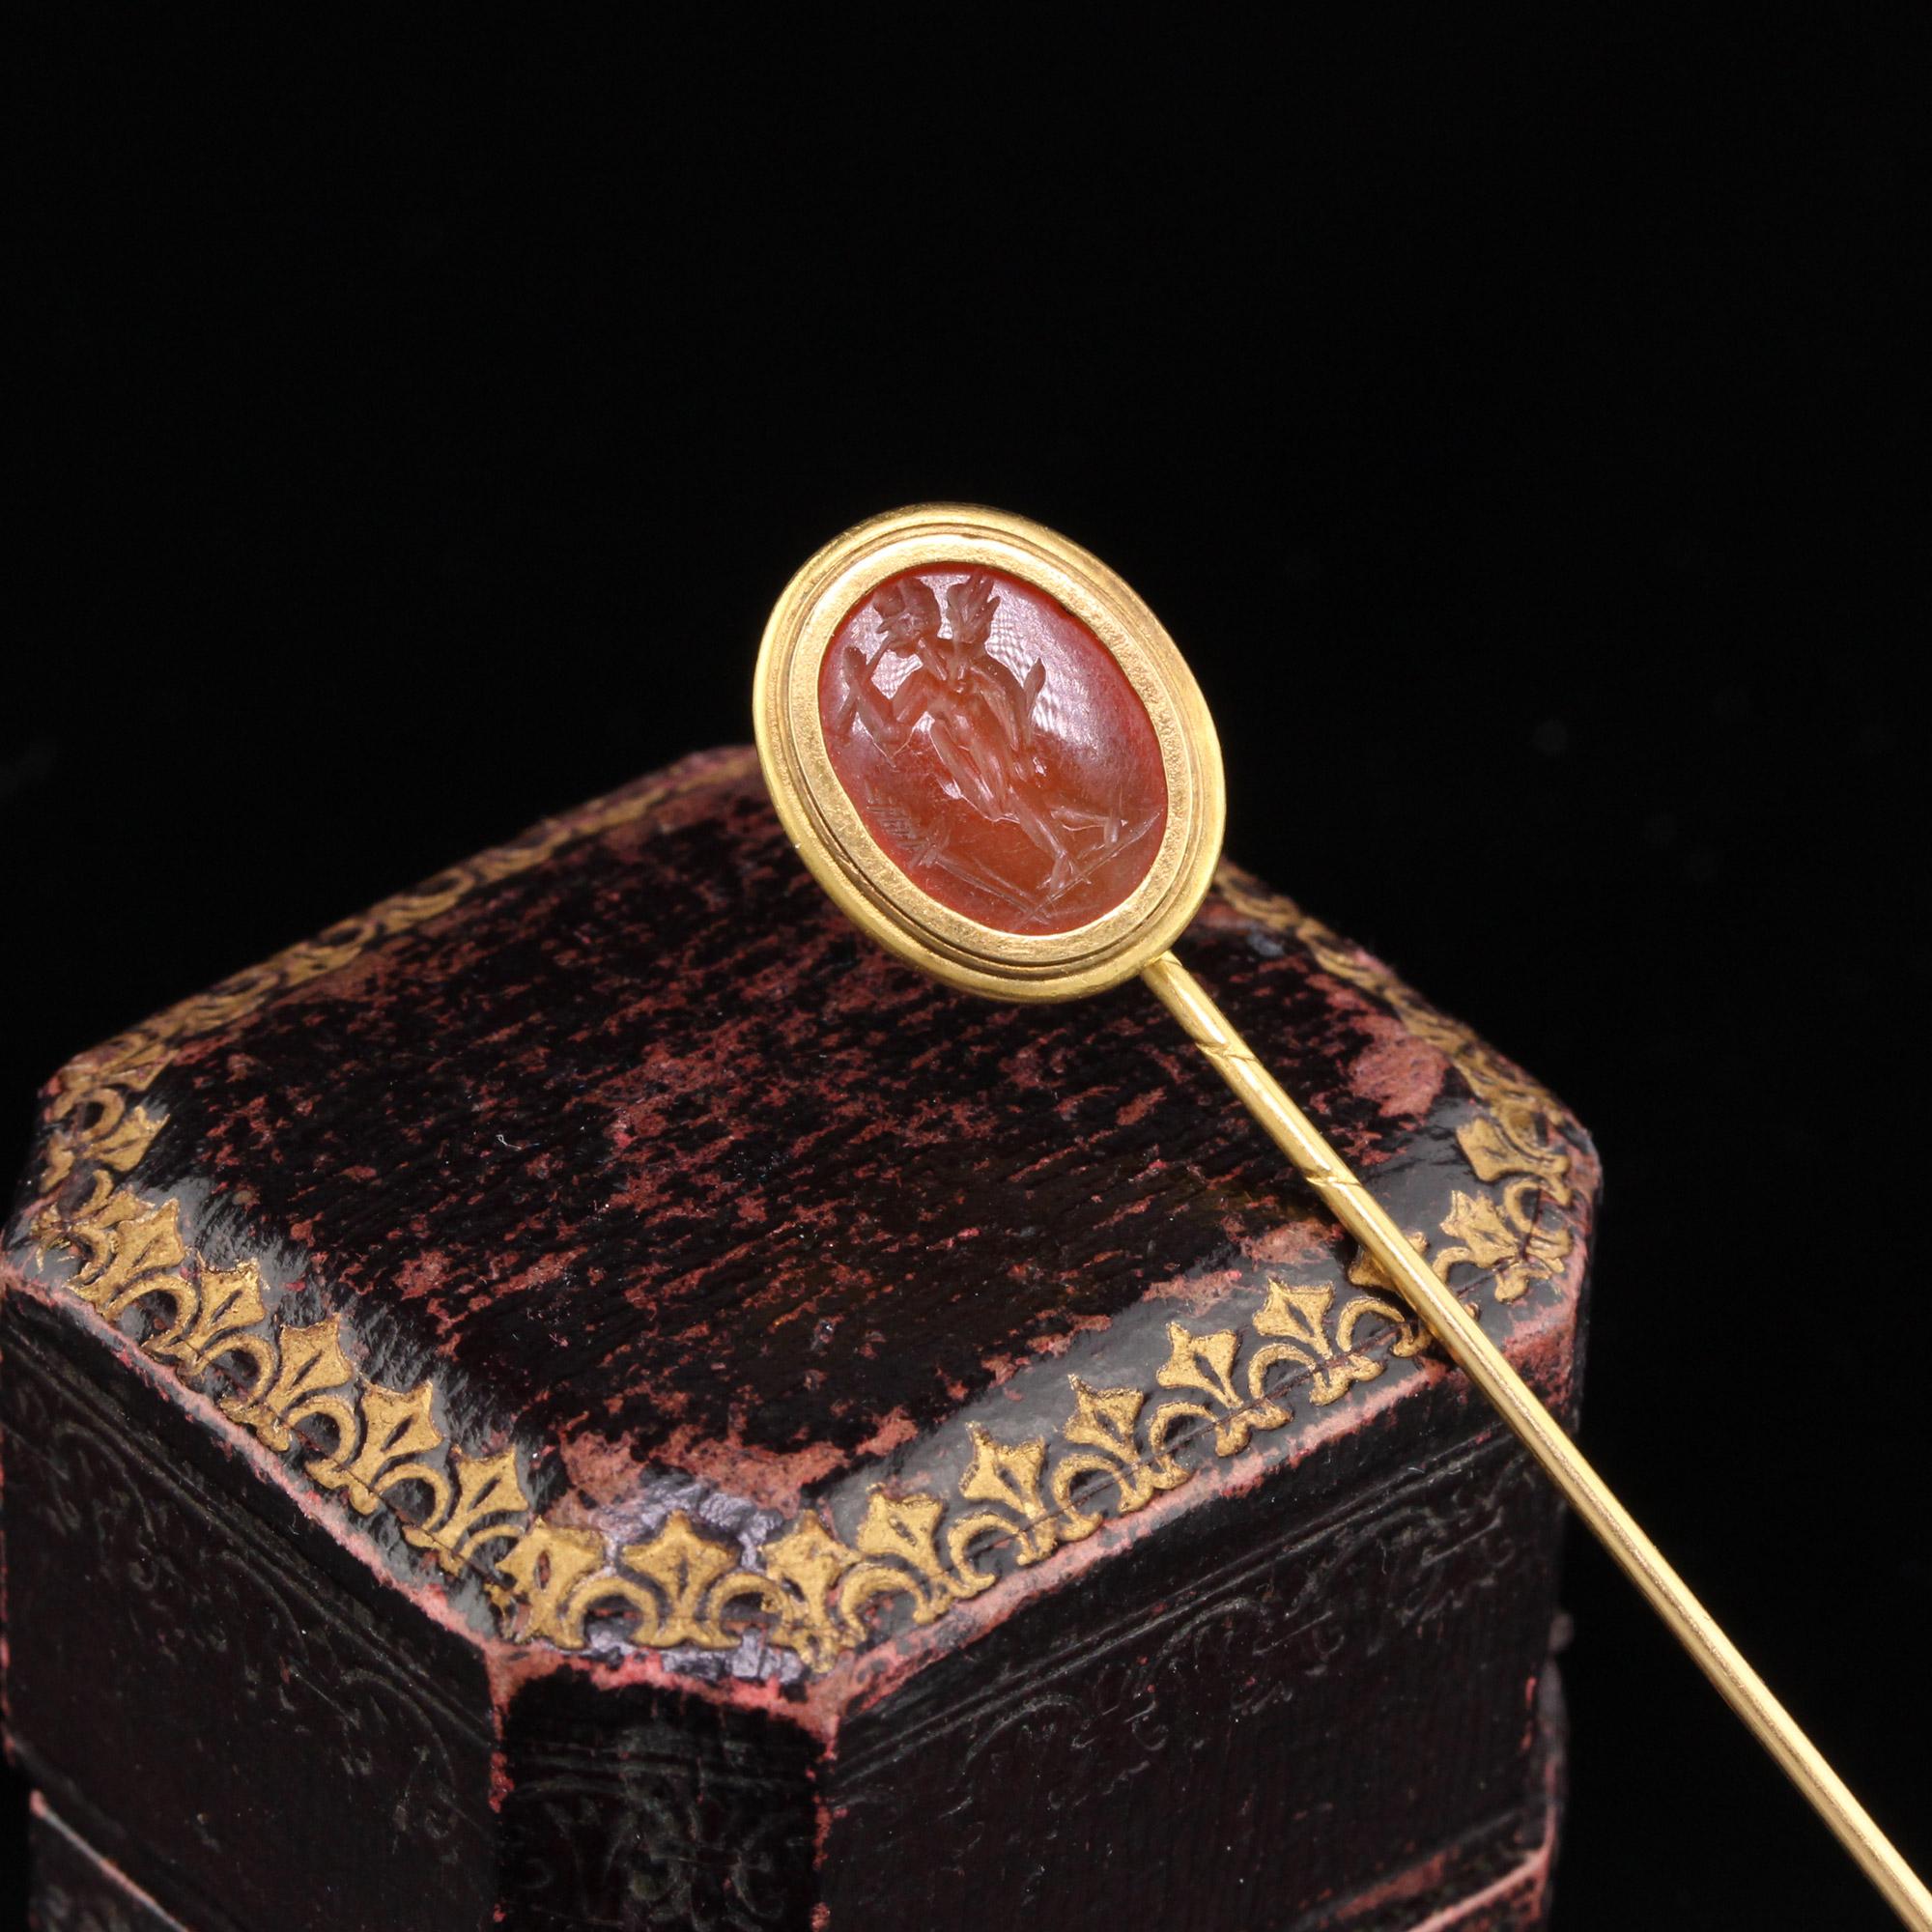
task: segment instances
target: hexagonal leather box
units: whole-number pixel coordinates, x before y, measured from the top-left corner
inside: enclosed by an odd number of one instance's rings
[[[1141,988],[1065,1009],[1003,1007],[946,992],[872,950],[822,899],[780,834],[748,752],[701,755],[459,867],[77,1058],[49,1084],[3,1275],[9,1737],[40,1794],[41,1910],[229,1932],[602,1927],[897,1932],[1025,1922],[1074,1932],[1144,1922],[1208,1932],[1540,1923],[1554,1842],[1561,1721],[1548,1662],[1558,1511],[1520,1455]],[[1587,1140],[1557,1101],[1357,949],[1231,868],[1178,950],[1559,1412],[1571,1410],[1597,1170]]]

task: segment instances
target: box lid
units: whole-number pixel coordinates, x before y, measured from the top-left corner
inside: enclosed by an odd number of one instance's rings
[[[626,1661],[715,1697],[784,1701],[810,1723],[846,1709],[1169,1520],[1300,1461],[1342,1429],[1402,1454],[1385,1421],[1450,1372],[1152,1001],[1134,985],[1071,1009],[997,1007],[945,991],[868,947],[822,898],[783,840],[747,750],[693,757],[339,924],[75,1060],[47,1088],[38,1153],[11,1232],[15,1286],[90,1329],[310,1510],[395,1589],[497,1655]],[[1586,1137],[1554,1098],[1353,946],[1229,867],[1179,951],[1269,1064],[1548,1397],[1564,1404],[1598,1171]]]

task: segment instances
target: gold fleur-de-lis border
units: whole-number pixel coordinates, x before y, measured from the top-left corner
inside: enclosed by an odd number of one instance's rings
[[[526,1491],[515,1446],[449,1442],[432,1381],[392,1389],[360,1373],[344,1348],[339,1314],[302,1324],[280,1321],[257,1261],[216,1267],[184,1240],[177,1200],[153,1200],[135,1184],[143,1158],[166,1121],[145,1098],[183,1040],[218,1029],[453,907],[476,889],[534,867],[569,842],[646,816],[681,793],[747,775],[743,762],[712,760],[537,829],[165,1012],[68,1065],[55,1083],[34,1236],[43,1248],[72,1260],[67,1289],[106,1323],[139,1333],[142,1351],[363,1519],[389,1511],[407,1542],[451,1577],[478,1577],[508,1638],[581,1650],[600,1625],[615,1642],[649,1648],[736,1649],[750,1627],[818,1673],[877,1636],[875,1605],[896,1599],[915,1625],[928,1625],[999,1581],[998,1556],[1025,1568],[1137,1511],[1291,1420],[1292,1400],[1328,1406],[1429,1344],[1365,1258],[1350,1268],[1348,1292],[1270,1278],[1264,1303],[1242,1324],[1201,1331],[1174,1321],[1148,1387],[1095,1388],[1071,1376],[1069,1411],[1056,1434],[1009,1443],[973,1423],[955,1496],[873,1488],[853,1523],[810,1507],[749,1553],[679,1510],[647,1539],[624,1543],[538,1513]],[[1218,887],[1236,913],[1293,937],[1325,972],[1378,1000],[1460,1071],[1481,1110],[1456,1136],[1479,1187],[1454,1191],[1431,1263],[1446,1281],[1458,1264],[1482,1271],[1502,1302],[1564,1272],[1575,1236],[1544,1209],[1572,1202],[1572,1158],[1558,1103],[1460,1026],[1434,1011],[1378,963],[1230,867]]]

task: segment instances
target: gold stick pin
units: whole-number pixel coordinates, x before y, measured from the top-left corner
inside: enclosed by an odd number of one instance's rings
[[[952,986],[1008,1000],[1066,1000],[1141,976],[1337,1219],[1392,1281],[1824,1820],[1906,1924],[1932,1932],[1932,1895],[1494,1345],[1168,950],[1201,905],[1219,857],[1225,805],[1218,740],[1198,687],[1162,626],[1123,582],[1084,550],[1032,522],[980,507],[929,504],[885,515],[843,534],[810,559],[781,595],[765,631],[754,681],[755,728],[764,772],[783,825],[817,880],[864,931]]]

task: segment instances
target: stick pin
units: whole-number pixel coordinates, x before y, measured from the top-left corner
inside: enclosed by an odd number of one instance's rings
[[[1827,1824],[1907,1925],[1932,1932],[1932,1896],[1507,1360],[1169,951],[1202,903],[1219,856],[1225,807],[1219,744],[1200,691],[1162,625],[1121,579],[1077,545],[1029,521],[981,507],[924,504],[867,521],[818,552],[784,589],[766,628],[754,680],[755,731],[764,773],[784,827],[819,884],[877,942],[951,985],[990,997],[1035,1001],[1077,998],[1141,976],[1335,1217],[1395,1285]]]

